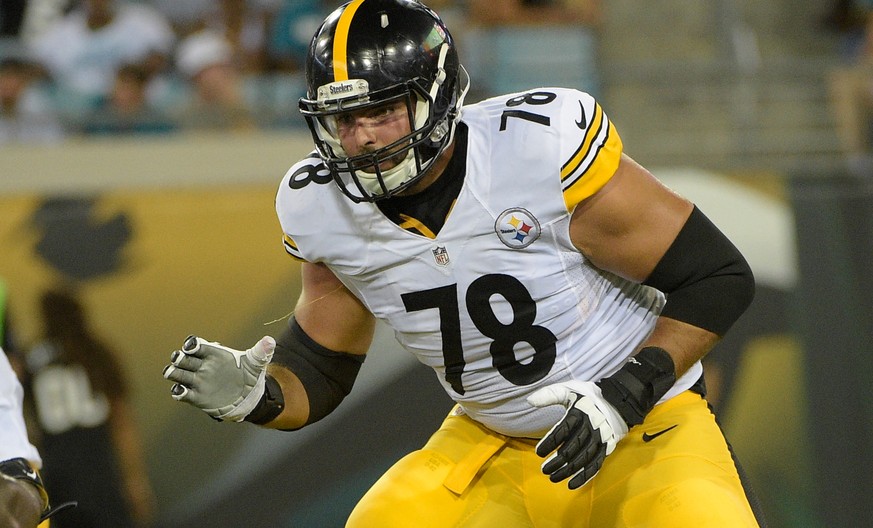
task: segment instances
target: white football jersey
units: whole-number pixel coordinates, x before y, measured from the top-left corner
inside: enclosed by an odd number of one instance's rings
[[[497,97],[463,108],[462,120],[469,128],[464,185],[442,229],[432,238],[406,231],[385,217],[373,203],[356,204],[344,196],[314,153],[289,169],[278,191],[276,208],[284,233],[285,250],[296,258],[326,264],[376,317],[390,325],[401,345],[434,370],[446,391],[470,417],[501,434],[538,438],[565,414],[560,405],[537,410],[525,398],[541,386],[572,379],[597,380],[616,371],[651,332],[665,299],[656,289],[628,281],[593,266],[571,243],[568,230],[571,213],[579,202],[595,193],[614,175],[623,148],[615,129],[592,96],[572,89],[541,88],[528,92]],[[702,373],[699,363],[681,378],[665,398],[689,388]]]

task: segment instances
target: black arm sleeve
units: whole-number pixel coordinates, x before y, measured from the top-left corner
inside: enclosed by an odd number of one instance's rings
[[[685,322],[723,336],[749,305],[754,297],[755,285],[753,274],[748,264],[739,251],[715,225],[695,206],[686,223],[644,284],[654,287],[666,294],[667,300],[662,316]]]
[[[284,332],[278,337],[272,363],[286,367],[292,371],[300,380],[307,394],[310,410],[307,425],[316,422],[334,410],[351,390],[365,356],[330,350],[318,344],[304,332],[293,316]]]

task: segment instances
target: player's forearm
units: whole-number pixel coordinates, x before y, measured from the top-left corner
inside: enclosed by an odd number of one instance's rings
[[[674,385],[677,379],[689,369],[694,363],[703,358],[719,339],[718,335],[711,332],[674,319],[660,317],[651,335],[634,353],[617,372],[596,382],[602,392],[603,398],[617,410],[629,427],[642,423],[647,415],[658,402]]]
[[[675,374],[677,378],[686,372],[692,366],[706,355],[720,339],[718,335],[711,332],[671,318],[660,317],[651,335],[639,348],[650,346],[662,348],[670,355],[675,367]]]
[[[277,337],[275,353],[269,370],[265,395],[258,407],[247,420],[268,427],[280,429],[296,429],[317,421],[331,413],[350,392],[364,359],[363,354],[353,354],[329,349],[318,343],[302,329],[294,316],[284,331]],[[271,390],[280,393],[271,396]]]
[[[265,427],[284,430],[296,430],[306,425],[309,417],[309,400],[304,387],[299,378],[288,369],[277,365],[271,365],[268,369],[268,373],[277,381],[281,389],[284,405],[282,412],[271,421],[262,425]]]

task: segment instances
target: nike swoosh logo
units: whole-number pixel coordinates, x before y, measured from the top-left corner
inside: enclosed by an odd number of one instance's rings
[[[584,107],[581,101],[579,101],[580,108],[581,112],[581,116],[580,120],[576,122],[577,127],[583,130],[587,127],[587,121],[585,112]]]
[[[653,434],[644,433],[642,437],[643,442],[649,442],[662,435],[670,431],[679,425],[674,425],[663,430],[657,432]]]

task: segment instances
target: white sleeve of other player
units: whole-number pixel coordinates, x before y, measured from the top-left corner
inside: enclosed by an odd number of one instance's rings
[[[22,413],[23,397],[23,390],[4,352],[0,348],[0,461],[16,458],[24,458],[40,469],[42,464],[41,458],[37,450],[29,441]]]

